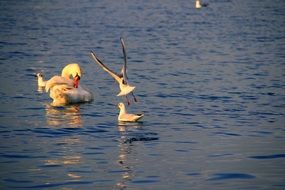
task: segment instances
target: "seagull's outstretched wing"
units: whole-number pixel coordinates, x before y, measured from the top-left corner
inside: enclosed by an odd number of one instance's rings
[[[120,38],[122,48],[124,57],[124,64],[122,69],[122,73],[124,81],[127,81],[128,77],[127,76],[127,57],[125,44],[123,38]]]
[[[108,72],[120,85],[121,79],[115,72],[110,69],[104,64],[103,63],[96,55],[94,52],[91,52],[91,56],[95,61],[98,65],[99,65],[107,72]]]

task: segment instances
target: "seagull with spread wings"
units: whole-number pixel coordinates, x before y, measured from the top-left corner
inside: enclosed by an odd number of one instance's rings
[[[130,102],[128,98],[128,95],[130,92],[133,97],[135,102],[137,102],[137,100],[133,92],[135,88],[135,86],[132,86],[128,84],[127,69],[127,58],[125,44],[123,39],[121,37],[121,43],[123,51],[124,57],[124,64],[121,70],[121,73],[118,74],[113,71],[106,66],[96,55],[94,52],[91,52],[91,56],[96,63],[100,66],[116,80],[116,82],[118,82],[120,90],[120,93],[116,95],[119,96],[124,96],[125,94],[127,101],[128,105],[130,105]]]

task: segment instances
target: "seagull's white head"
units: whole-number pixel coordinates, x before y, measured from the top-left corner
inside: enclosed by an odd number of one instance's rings
[[[41,73],[37,73],[36,76],[38,78],[43,78],[45,76]]]
[[[120,108],[119,117],[125,114],[127,114],[127,113],[124,103],[120,102],[118,105],[119,110]]]
[[[201,8],[202,7],[200,3],[200,0],[196,0],[196,4],[195,5],[197,9]]]
[[[125,109],[125,107],[124,103],[120,102],[118,105],[118,108],[121,110]]]

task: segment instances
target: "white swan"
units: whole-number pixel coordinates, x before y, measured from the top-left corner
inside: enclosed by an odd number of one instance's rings
[[[38,73],[36,74],[38,86],[40,88],[44,88],[46,85],[46,80],[45,82],[44,77],[42,73]]]
[[[116,73],[110,69],[98,58],[94,52],[91,52],[91,56],[95,62],[99,65],[107,72],[117,81],[119,85],[120,91],[117,95],[118,96],[126,96],[128,104],[129,105],[130,103],[128,99],[128,94],[131,93],[134,98],[134,101],[137,102],[137,100],[133,93],[135,86],[133,86],[129,85],[127,79],[128,79],[127,74],[127,58],[126,53],[125,46],[124,42],[122,38],[120,38],[124,56],[124,64],[121,70],[121,73],[119,74]]]
[[[122,102],[118,104],[118,106],[120,110],[118,118],[118,121],[125,122],[135,122],[141,119],[144,115],[143,113],[139,114],[132,114],[128,113],[126,109],[124,104]]]
[[[71,63],[64,67],[62,71],[61,76],[55,76],[46,82],[45,90],[48,92],[50,91],[50,96],[53,100],[52,104],[56,106],[59,105],[64,105],[77,103],[88,102],[93,100],[93,96],[91,92],[85,89],[85,88],[78,84],[81,77],[81,70],[78,64],[76,63]]]

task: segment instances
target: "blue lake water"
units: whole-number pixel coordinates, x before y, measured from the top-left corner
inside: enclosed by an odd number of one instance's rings
[[[93,1],[89,0],[77,1],[0,1],[0,74],[1,78],[0,99],[0,189],[59,189],[63,190],[92,189],[263,189],[285,189],[285,2],[281,0],[250,1],[224,0],[209,1],[209,7],[198,10],[194,8],[194,1],[159,0],[155,1]],[[49,95],[38,90],[34,73],[43,72],[47,79],[59,73],[65,64],[78,61],[84,71],[81,83],[94,92],[95,98],[91,103],[61,107],[52,107]],[[126,108],[131,112],[145,112],[143,122],[125,125],[117,122],[118,110],[116,104],[126,99],[115,96],[119,90],[113,79],[89,58],[89,54],[91,50],[96,52],[105,64],[118,72],[123,62],[120,40],[121,35],[125,39],[128,55],[128,73],[130,83],[137,87],[135,93],[140,101]]]

